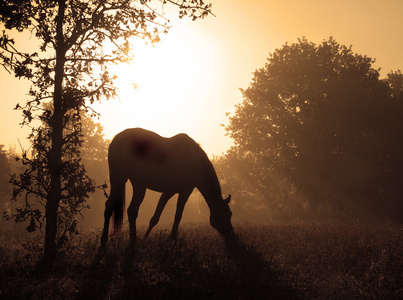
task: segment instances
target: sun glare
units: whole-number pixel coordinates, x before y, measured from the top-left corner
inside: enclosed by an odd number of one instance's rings
[[[119,103],[112,101],[103,102],[98,109],[104,117],[102,123],[109,138],[123,129],[131,127],[143,127],[167,136],[180,132],[192,131],[192,120],[195,116],[208,110],[208,102],[198,96],[205,86],[209,84],[210,76],[207,65],[211,60],[206,61],[207,53],[203,52],[200,41],[196,40],[190,41],[181,39],[179,35],[169,34],[161,42],[153,46],[145,44],[141,41],[134,45],[134,60],[129,64],[125,64],[112,68],[111,73],[118,75],[116,83],[119,89]]]

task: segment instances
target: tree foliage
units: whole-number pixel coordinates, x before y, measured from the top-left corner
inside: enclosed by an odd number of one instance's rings
[[[234,139],[235,145],[224,158],[248,162],[242,172],[232,174],[249,178],[257,187],[254,198],[262,191],[266,202],[278,211],[295,214],[295,209],[300,212],[308,212],[323,216],[327,213],[359,217],[365,214],[379,215],[397,212],[401,217],[403,192],[401,185],[403,177],[398,171],[403,161],[402,129],[399,120],[403,115],[401,94],[403,77],[400,72],[391,73],[386,80],[380,80],[378,71],[372,67],[374,60],[366,56],[353,53],[352,48],[341,45],[331,38],[317,45],[302,38],[295,44],[287,44],[270,55],[265,66],[255,72],[250,86],[242,91],[244,100],[239,104],[226,129],[229,135]]]
[[[108,176],[107,159],[107,150],[109,141],[104,138],[102,125],[95,122],[90,116],[86,115],[81,117],[81,133],[80,138],[82,146],[73,150],[79,151],[79,158],[76,154],[75,165],[79,161],[80,165],[75,168],[74,162],[67,158],[68,163],[72,164],[74,173],[67,175],[72,177],[79,175],[74,171],[85,168],[86,174],[80,178],[86,180],[80,183],[84,191],[92,184],[96,192],[79,197],[79,193],[74,193],[76,199],[65,200],[59,208],[58,245],[63,244],[73,234],[78,233],[78,228],[82,228],[83,222],[91,223],[91,219],[101,219],[105,189]],[[38,229],[44,231],[44,210],[45,206],[42,199],[36,199],[27,195],[28,186],[24,189],[23,184],[33,185],[36,181],[45,182],[44,178],[40,178],[37,172],[30,173],[23,166],[32,163],[30,160],[41,158],[35,151],[26,151],[24,155],[18,154],[14,149],[4,150],[4,146],[0,144],[0,164],[3,171],[0,181],[0,211],[4,213],[5,220],[13,219],[17,223],[24,223],[28,231],[32,232]],[[91,212],[86,214],[84,208],[91,207]],[[31,194],[40,189],[38,185],[37,189],[30,188]],[[65,197],[70,197],[65,183],[66,187]],[[12,227],[2,224],[10,229]]]
[[[50,145],[50,131],[49,120],[41,116],[42,120],[42,125],[34,129],[29,137],[32,144],[32,150],[24,152],[21,159],[21,164],[27,167],[19,174],[13,174],[10,181],[14,186],[14,188],[11,200],[15,202],[19,201],[16,211],[11,214],[5,215],[7,219],[13,219],[17,222],[24,222],[28,219],[29,223],[27,228],[28,232],[32,232],[39,228],[40,229],[44,228],[44,221],[46,202],[50,189],[50,175],[47,166],[49,162]],[[71,234],[77,233],[77,229],[78,221],[77,216],[83,209],[87,208],[86,201],[90,193],[94,193],[96,185],[95,181],[89,178],[86,173],[86,169],[81,158],[81,145],[84,141],[84,135],[81,127],[82,117],[77,115],[76,119],[71,116],[68,117],[71,125],[65,127],[65,131],[63,135],[66,141],[62,151],[63,155],[61,169],[61,195],[58,210],[58,218],[57,222],[58,233],[57,238],[59,246],[66,241]]]
[[[0,63],[5,69],[19,78],[28,78],[32,84],[26,104],[17,104],[16,108],[23,110],[23,124],[30,124],[35,119],[39,118],[42,125],[33,128],[30,138],[33,144],[33,158],[24,153],[23,161],[27,169],[18,177],[13,178],[17,194],[24,192],[27,198],[32,197],[45,206],[45,245],[44,258],[52,262],[57,251],[56,242],[58,218],[63,216],[59,211],[73,208],[72,215],[80,211],[84,204],[83,200],[94,187],[91,180],[87,177],[80,160],[80,147],[82,143],[81,124],[81,117],[90,110],[89,105],[96,101],[113,98],[117,92],[113,84],[115,77],[110,76],[108,68],[111,63],[125,62],[130,60],[132,51],[130,41],[132,37],[144,38],[152,43],[159,41],[160,34],[166,33],[169,28],[168,20],[163,14],[163,6],[169,3],[179,8],[179,17],[188,16],[193,19],[202,18],[210,13],[211,5],[199,0],[160,1],[136,0],[40,0],[2,0],[0,4],[0,22],[5,28],[0,38]],[[15,42],[13,29],[20,32],[27,31],[39,41],[38,51],[21,51]],[[37,226],[37,221],[44,216],[35,208],[31,206],[29,216],[33,221],[30,230]],[[70,200],[75,201],[73,206],[65,206]]]

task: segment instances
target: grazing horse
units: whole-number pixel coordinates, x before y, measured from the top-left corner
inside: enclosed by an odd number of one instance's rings
[[[203,196],[210,210],[210,224],[227,240],[232,240],[236,238],[231,222],[232,214],[229,207],[230,195],[224,200],[221,193],[221,188],[213,166],[206,154],[196,142],[185,134],[179,134],[170,138],[164,138],[153,132],[139,128],[125,129],[115,136],[109,147],[108,158],[111,188],[109,197],[105,205],[105,220],[101,242],[106,245],[108,238],[109,223],[112,214],[116,232],[122,227],[125,198],[125,184],[128,179],[133,187],[133,196],[127,211],[129,222],[130,240],[133,245],[136,239],[136,221],[139,209],[145,195],[146,189],[157,191],[162,193],[154,215],[151,219],[145,238],[151,230],[158,222],[161,214],[167,202],[174,194],[179,193],[175,218],[171,233],[172,238],[176,236],[179,225],[185,205],[194,188],[198,189]]]

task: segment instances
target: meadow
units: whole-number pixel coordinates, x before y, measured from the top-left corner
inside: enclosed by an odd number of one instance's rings
[[[128,251],[128,235],[125,231],[121,236],[112,238],[105,253],[98,252],[100,232],[84,233],[78,235],[72,243],[61,251],[53,269],[45,274],[36,268],[41,255],[41,237],[15,241],[11,236],[3,236],[0,241],[0,299],[403,299],[403,227],[394,225],[366,225],[354,223],[327,224],[323,223],[294,223],[290,224],[270,224],[264,225],[234,224],[241,241],[238,245],[227,245],[215,231],[207,225],[183,224],[177,240],[169,240],[169,229],[156,229],[146,241],[139,241],[135,251]],[[140,228],[139,236],[144,235],[144,229]]]

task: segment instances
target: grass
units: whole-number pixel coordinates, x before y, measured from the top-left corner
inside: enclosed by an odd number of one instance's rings
[[[0,240],[0,299],[403,299],[403,293],[403,232],[401,227],[348,224],[292,224],[250,225],[240,224],[235,227],[243,246],[227,247],[219,235],[206,225],[183,225],[178,240],[170,241],[168,230],[154,231],[147,242],[139,241],[135,252],[129,252],[127,232],[118,238],[112,238],[105,253],[98,255],[99,233],[82,234],[67,248],[62,250],[53,269],[49,274],[37,273],[35,268],[42,253],[41,240],[37,238],[25,241],[13,241],[9,238]],[[140,236],[145,233],[141,229]]]

